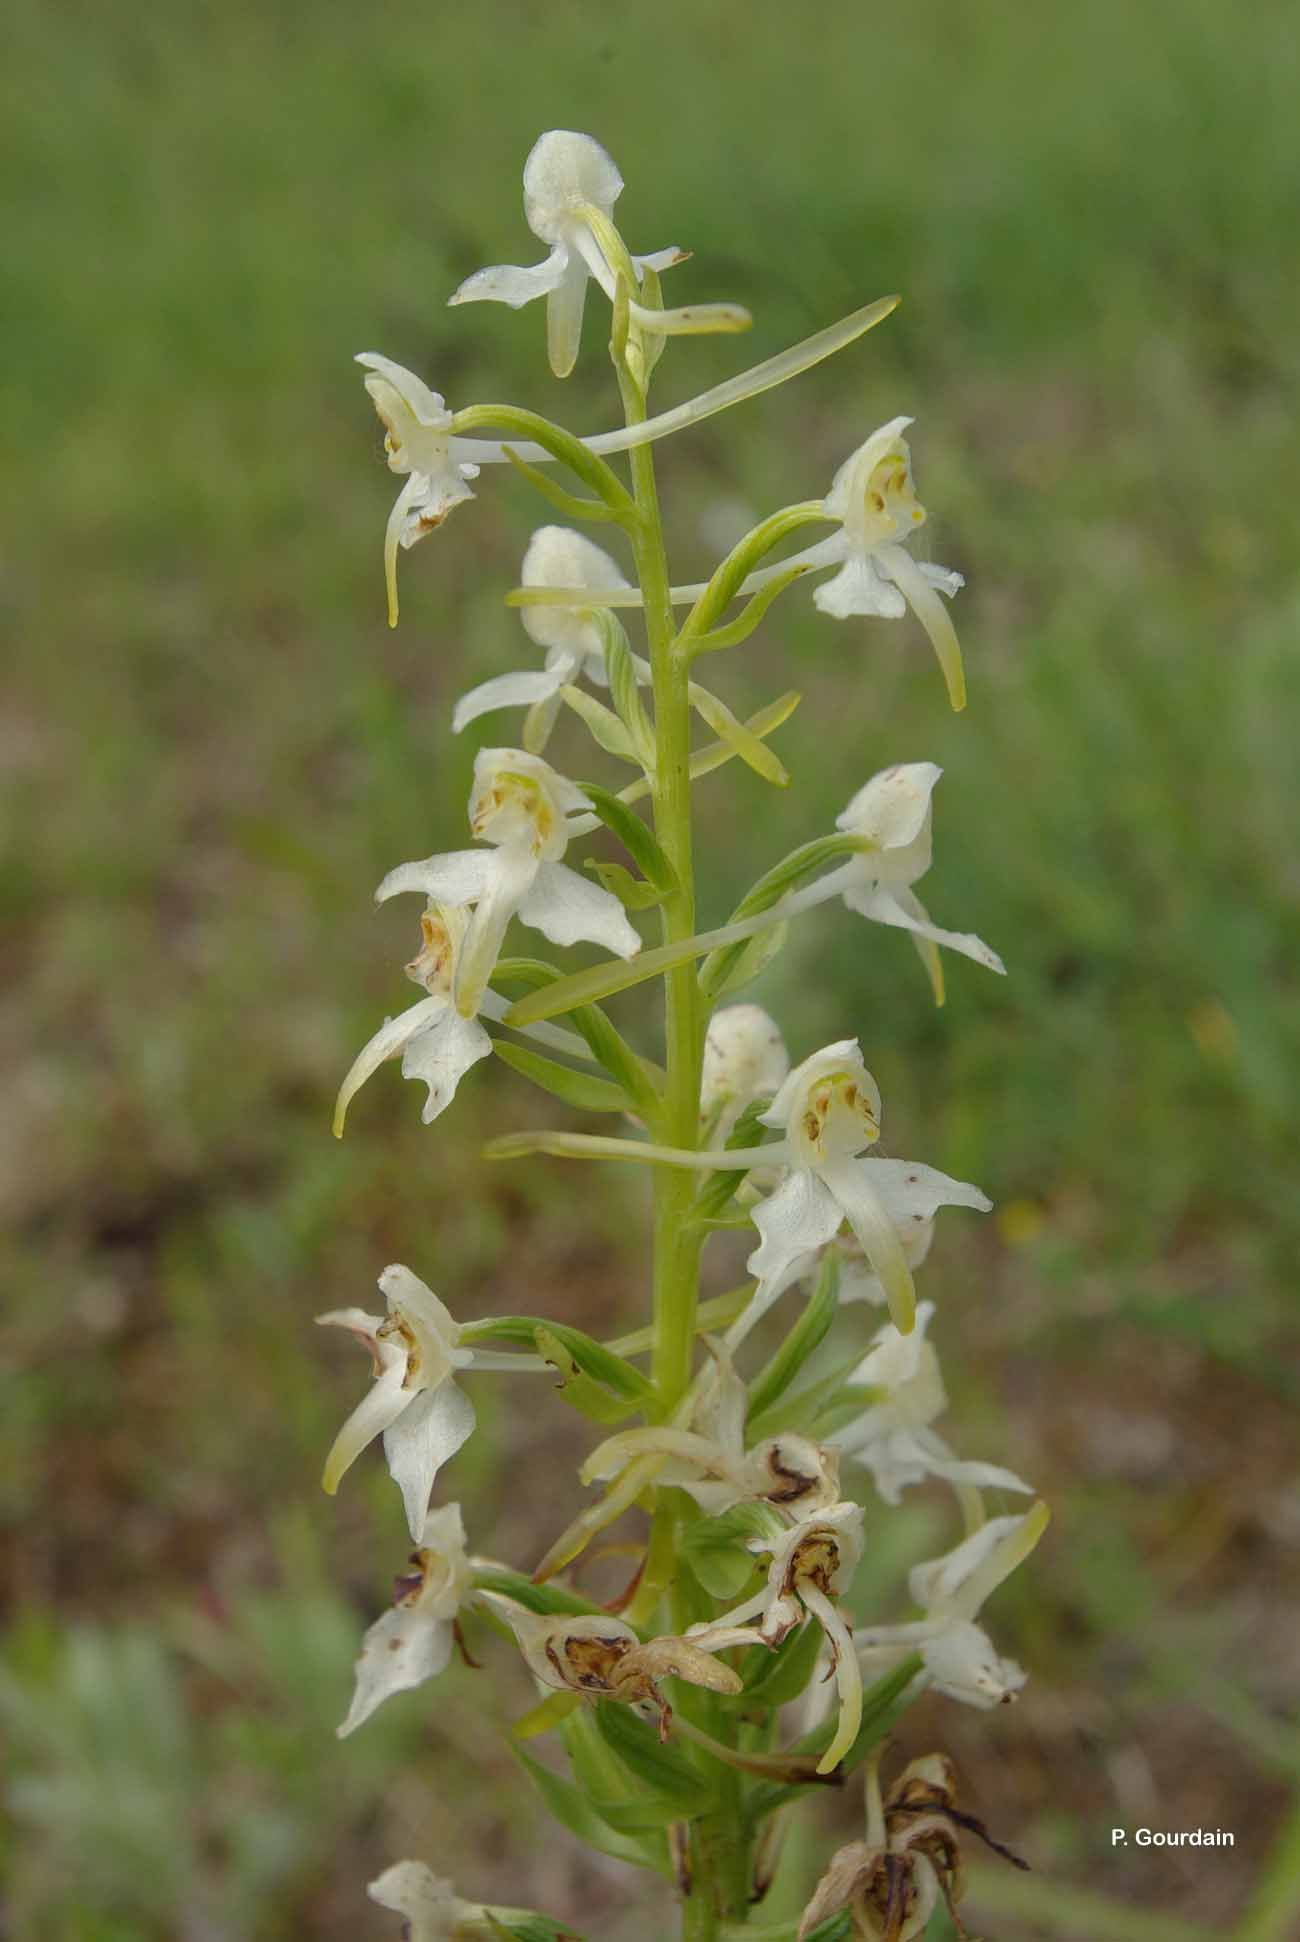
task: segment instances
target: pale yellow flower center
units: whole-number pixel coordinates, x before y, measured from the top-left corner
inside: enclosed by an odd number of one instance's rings
[[[798,1128],[805,1143],[817,1159],[824,1160],[834,1154],[853,1154],[879,1139],[880,1128],[874,1107],[857,1076],[850,1072],[829,1074],[816,1081],[807,1093]]]

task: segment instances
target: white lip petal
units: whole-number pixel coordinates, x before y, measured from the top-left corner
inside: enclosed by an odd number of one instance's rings
[[[448,999],[440,994],[425,998],[385,1023],[371,1038],[358,1054],[341,1085],[335,1105],[333,1128],[336,1137],[342,1137],[349,1105],[361,1087],[381,1064],[395,1055],[450,1008]]]
[[[348,1714],[336,1733],[344,1739],[369,1718],[384,1700],[396,1693],[417,1687],[443,1670],[449,1661],[453,1643],[452,1624],[401,1604],[372,1624],[365,1634],[355,1668],[355,1690]]]
[[[760,1236],[760,1246],[748,1257],[747,1270],[764,1284],[781,1280],[799,1260],[830,1240],[841,1224],[842,1214],[834,1196],[819,1178],[806,1169],[794,1169],[778,1190],[753,1208],[751,1216]]]
[[[951,620],[936,587],[945,585],[949,577],[937,578],[926,574],[905,548],[891,543],[879,548],[877,556],[882,569],[895,581],[927,633],[946,683],[950,704],[955,712],[964,708],[966,699],[964,668],[959,643]]]
[[[491,1038],[476,1019],[465,1019],[444,1000],[442,1012],[423,1030],[409,1039],[402,1060],[403,1077],[423,1081],[429,1093],[421,1114],[424,1124],[431,1124],[453,1101],[460,1078],[477,1062],[492,1054]]]
[[[892,1219],[874,1184],[871,1161],[846,1159],[835,1161],[822,1168],[822,1178],[844,1213],[885,1290],[887,1303],[895,1326],[905,1335],[914,1327],[915,1293],[912,1278]]]
[[[375,902],[382,903],[396,895],[417,891],[437,902],[455,906],[474,903],[484,895],[495,874],[494,861],[488,851],[466,850],[437,855],[397,866],[385,876],[375,893]]]
[[[435,1389],[420,1392],[385,1433],[384,1442],[389,1471],[401,1492],[413,1543],[422,1544],[432,1487],[441,1466],[463,1446],[475,1427],[476,1415],[471,1399],[453,1382],[448,1380]]]
[[[579,255],[566,249],[563,275],[547,299],[548,359],[555,377],[565,378],[573,371],[579,351],[588,277],[587,267]]]
[[[962,934],[943,929],[933,924],[920,901],[907,888],[876,885],[862,886],[851,884],[843,892],[843,900],[850,909],[874,921],[907,930],[913,934],[960,953],[994,971],[1005,975],[1005,965],[999,956],[975,934]]]
[[[624,958],[633,958],[641,949],[642,941],[617,898],[597,884],[559,863],[543,863],[538,869],[534,881],[518,905],[520,920],[541,931],[552,943],[563,946],[585,941],[601,945]]]
[[[516,309],[551,293],[564,278],[569,260],[569,251],[562,245],[554,249],[542,263],[532,266],[495,265],[485,268],[466,278],[448,300],[450,306],[479,301],[498,301]]]
[[[511,919],[521,907],[540,867],[531,852],[503,845],[490,853],[479,853],[486,865],[485,882],[463,942],[455,973],[454,994],[455,1006],[463,1018],[476,1016],[484,992],[493,973]]]
[[[507,673],[489,680],[470,691],[456,702],[452,718],[453,732],[459,733],[474,720],[502,708],[517,706],[530,706],[557,694],[577,669],[571,663],[546,670]]]
[[[321,1482],[327,1494],[334,1495],[342,1478],[367,1445],[388,1428],[408,1406],[411,1397],[404,1384],[407,1357],[404,1346],[378,1337],[373,1346],[380,1363],[380,1371],[362,1401],[349,1416],[340,1430],[327,1456]]]

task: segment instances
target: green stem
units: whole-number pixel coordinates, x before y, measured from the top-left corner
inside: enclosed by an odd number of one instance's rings
[[[694,933],[695,915],[690,792],[690,716],[688,660],[676,647],[652,453],[642,446],[630,455],[638,520],[635,535],[636,562],[642,590],[653,683],[657,753],[653,797],[655,834],[676,875],[677,889],[661,906],[664,943],[679,944]],[[654,1315],[655,1336],[652,1373],[664,1412],[670,1411],[689,1387],[692,1365],[701,1237],[687,1220],[693,1195],[690,1173],[663,1166],[655,1172]],[[697,1145],[703,1027],[698,983],[693,967],[687,962],[666,976],[666,1078],[664,1120],[666,1142],[692,1149]],[[629,424],[644,416],[644,400],[627,381],[624,390]]]
[[[637,519],[633,531],[636,565],[642,593],[654,698],[656,749],[653,801],[655,835],[675,873],[677,888],[662,904],[663,943],[678,944],[694,935],[695,911],[691,810],[689,654],[677,644],[653,459],[648,445],[629,454]],[[689,1219],[696,1185],[688,1168],[655,1167],[652,1375],[659,1409],[667,1416],[680,1401],[691,1383],[697,1321],[699,1264],[704,1232]],[[747,1903],[749,1866],[739,1776],[710,1763],[718,1791],[718,1807],[692,1825],[690,1850],[691,1886],[680,1909],[684,1942],[716,1942],[720,1920],[742,1916]],[[692,1150],[699,1145],[699,1106],[704,1025],[703,1006],[695,968],[688,960],[665,973],[665,1086],[662,1124],[664,1143]],[[682,1693],[682,1712],[704,1726],[726,1732],[707,1694]],[[645,419],[645,396],[624,367],[619,376],[629,426]],[[676,1518],[672,1492],[662,1492],[656,1514],[657,1534],[670,1534]]]

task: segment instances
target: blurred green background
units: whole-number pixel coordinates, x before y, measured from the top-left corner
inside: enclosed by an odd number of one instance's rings
[[[504,1721],[528,1699],[495,1650],[335,1744],[357,1641],[405,1554],[395,1492],[372,1460],[328,1503],[316,1470],[362,1371],[310,1325],[320,1309],[362,1302],[387,1259],[411,1261],[463,1315],[539,1309],[601,1332],[643,1312],[645,1223],[637,1180],[477,1159],[484,1134],[555,1114],[500,1067],[479,1068],[435,1130],[391,1071],[371,1082],[341,1147],[328,1137],[333,1089],[359,1043],[406,999],[411,910],[372,911],[370,889],[393,862],[460,843],[472,747],[447,732],[453,696],[534,653],[501,601],[540,509],[520,480],[485,473],[478,502],[403,562],[403,627],[385,629],[379,547],[394,488],[351,354],[374,347],[418,369],[456,405],[503,394],[591,431],[612,422],[613,389],[593,305],[580,372],[562,389],[545,371],[541,312],[444,308],[469,270],[542,254],[521,221],[518,171],[539,130],[586,128],[611,147],[629,184],[619,212],[634,247],[691,246],[669,295],[748,303],[753,337],[673,346],[657,381],[665,405],[892,289],[906,302],[879,332],[797,384],[659,449],[677,575],[695,578],[748,515],[822,491],[836,463],[879,421],[908,411],[932,555],[969,575],[958,608],[973,705],[956,719],[914,624],[832,624],[796,589],[750,645],[709,672],[740,712],[793,685],[805,701],[777,742],[796,779],[784,796],[734,766],[701,787],[708,917],[892,760],[941,762],[931,909],[1005,953],[1007,981],[950,960],[948,1008],[936,1014],[905,939],[827,915],[804,928],[754,993],[780,1014],[795,1055],[856,1030],[885,1092],[888,1144],[982,1183],[1000,1207],[987,1222],[952,1215],[928,1268],[961,1448],[1013,1464],[1054,1502],[1053,1532],[990,1619],[1034,1675],[1019,1707],[990,1718],[929,1699],[907,1718],[905,1751],[951,1750],[974,1808],[1034,1863],[1033,1886],[981,1876],[971,1922],[999,1937],[1285,1938],[1300,1906],[1297,1434],[1293,1100],[1298,1057],[1296,248],[1300,152],[1294,10],[1257,0],[1247,20],[1202,0],[830,6],[742,4],[180,4],[121,15],[70,0],[12,0],[3,95],[5,470],[4,949],[0,1412],[4,1935],[64,1942],[230,1942],[391,1934],[362,1884],[392,1858],[419,1854],[477,1898],[536,1902],[615,1942],[662,1932],[662,1909],[546,1826],[485,1715]],[[581,1425],[520,1387],[477,1384],[484,1428],[448,1475],[478,1547],[526,1564],[576,1507]],[[943,1500],[915,1492],[878,1538],[882,1594],[951,1535]],[[1111,1825],[1231,1827],[1234,1852],[1110,1851]],[[834,1815],[803,1836],[810,1868],[828,1853]],[[592,772],[576,736],[555,757]]]

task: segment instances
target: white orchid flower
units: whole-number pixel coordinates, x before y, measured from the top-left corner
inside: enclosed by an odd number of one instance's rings
[[[764,1500],[796,1520],[834,1504],[839,1496],[838,1454],[793,1431],[775,1435],[746,1450],[744,1430],[748,1399],[746,1388],[723,1345],[709,1341],[714,1363],[701,1378],[688,1427],[670,1423],[629,1430],[612,1436],[591,1453],[579,1473],[585,1485],[619,1476],[633,1460],[649,1455],[667,1459],[654,1478],[656,1486],[676,1486],[686,1491],[707,1515],[715,1516],[743,1501]]]
[[[774,1096],[789,1071],[789,1057],[779,1028],[767,1012],[754,1003],[743,1003],[722,1008],[714,1013],[707,1030],[702,1063],[701,1116],[709,1132],[711,1144],[723,1145],[743,1111],[757,1099]]]
[[[347,1717],[337,1730],[339,1738],[350,1736],[390,1695],[417,1687],[444,1670],[452,1654],[457,1616],[472,1587],[472,1572],[466,1551],[464,1527],[459,1506],[453,1503],[427,1515],[423,1543],[411,1556],[412,1571],[396,1579],[394,1606],[367,1629],[355,1669],[355,1691]]]
[[[460,1328],[438,1297],[403,1264],[388,1266],[377,1283],[387,1302],[387,1317],[373,1316],[355,1306],[317,1316],[318,1324],[346,1328],[366,1346],[372,1357],[373,1386],[345,1423],[326,1458],[322,1486],[331,1496],[360,1453],[382,1432],[388,1468],[401,1493],[413,1542],[422,1545],[431,1490],[439,1468],[468,1440],[476,1421],[473,1404],[455,1382],[456,1373],[469,1368],[517,1370],[538,1368],[538,1358],[461,1347]]]
[[[579,788],[535,755],[509,748],[479,750],[468,811],[472,835],[495,847],[449,853],[398,866],[383,880],[376,894],[379,903],[404,892],[420,891],[434,903],[475,907],[460,946],[452,987],[455,1006],[463,1020],[476,1017],[510,920],[515,914],[560,946],[590,940],[628,959],[641,949],[641,940],[616,897],[561,863],[568,842],[566,813],[591,807]]]
[[[833,874],[846,907],[872,920],[910,931],[936,984],[936,995],[942,997],[942,976],[936,973],[935,952],[926,945],[950,948],[1003,975],[1003,960],[974,934],[952,932],[936,926],[910,887],[929,869],[932,859],[932,794],[943,771],[933,763],[900,764],[876,774],[858,791],[837,820],[837,829],[869,839],[875,847],[870,852],[851,858]],[[818,887],[825,891],[830,880],[825,878]]]
[[[910,1330],[915,1307],[913,1283],[899,1233],[932,1218],[940,1205],[962,1205],[985,1211],[992,1205],[979,1189],[917,1162],[857,1157],[879,1138],[881,1107],[879,1088],[865,1067],[857,1041],[845,1039],[811,1055],[789,1074],[761,1121],[786,1131],[779,1148],[763,1148],[764,1160],[784,1159],[788,1171],[781,1185],[751,1210],[762,1241],[746,1264],[760,1284],[741,1321],[747,1330],[847,1220],[883,1285],[896,1324]]]
[[[450,431],[452,416],[441,394],[431,390],[417,375],[381,354],[367,352],[355,359],[369,371],[364,383],[385,428],[385,444],[390,470],[408,477],[393,506],[386,530],[384,554],[389,624],[395,627],[398,616],[396,573],[398,548],[408,549],[439,527],[456,505],[474,497],[467,481],[478,476],[479,466],[465,455],[465,442],[454,439]]]
[[[675,1677],[716,1692],[732,1695],[743,1689],[740,1676],[713,1656],[713,1650],[690,1637],[661,1636],[643,1644],[633,1627],[604,1613],[569,1617],[541,1616],[492,1598],[513,1629],[525,1662],[539,1682],[552,1689],[623,1702],[656,1719],[661,1736],[665,1738],[672,1713],[657,1684],[664,1677]]]
[[[465,280],[449,300],[453,305],[482,300],[500,301],[517,308],[543,296],[547,302],[548,355],[553,373],[562,378],[570,374],[577,359],[588,279],[593,277],[612,302],[616,294],[616,266],[612,264],[599,234],[612,220],[613,208],[625,184],[609,153],[589,135],[557,129],[542,135],[529,154],[524,169],[524,210],[529,229],[552,248],[543,263],[528,268],[501,265],[478,271]],[[631,259],[638,276],[643,269],[662,270],[685,260],[687,253],[675,246]],[[671,329],[675,314],[645,309],[633,299],[628,307],[632,321],[646,330]]]
[[[563,688],[585,673],[597,684],[607,686],[602,632],[593,607],[543,605],[522,607],[521,616],[526,632],[547,651],[543,670],[503,674],[488,681],[459,698],[451,722],[456,733],[483,715],[504,707],[527,706],[537,710],[537,746],[544,746]],[[535,532],[525,553],[520,580],[525,587],[579,587],[607,591],[629,585],[614,559],[582,534],[559,526],[546,526]]]
[[[830,1773],[852,1746],[862,1719],[862,1676],[851,1633],[833,1600],[848,1589],[863,1551],[863,1510],[858,1504],[842,1501],[808,1513],[775,1542],[760,1536],[746,1541],[750,1551],[771,1554],[765,1589],[715,1620],[690,1628],[687,1638],[710,1649],[721,1650],[732,1644],[753,1642],[775,1647],[810,1615],[820,1624],[831,1649],[840,1704],[837,1731],[818,1764],[818,1773]]]
[[[868,1353],[851,1376],[851,1383],[875,1390],[881,1398],[829,1439],[845,1455],[867,1468],[884,1503],[898,1505],[902,1490],[934,1475],[957,1487],[1005,1489],[1029,1493],[1032,1487],[1004,1467],[960,1460],[930,1426],[946,1409],[947,1401],[936,1351],[925,1335],[935,1306],[925,1301],[918,1307],[915,1327],[906,1336],[890,1323],[878,1332]]]
[[[476,1017],[463,1017],[452,1002],[456,968],[472,919],[467,908],[430,901],[422,919],[422,948],[406,968],[406,974],[429,995],[386,1023],[364,1046],[345,1077],[336,1101],[333,1130],[341,1138],[351,1100],[380,1065],[401,1052],[403,1077],[421,1080],[429,1090],[421,1117],[429,1125],[452,1102],[460,1079],[473,1064],[492,1053],[492,1041]]]
[[[1028,1678],[1016,1661],[1000,1658],[987,1635],[973,1622],[987,1598],[1033,1550],[1048,1523],[1048,1508],[1040,1502],[1024,1515],[993,1518],[945,1556],[915,1566],[909,1576],[909,1590],[914,1602],[924,1608],[924,1618],[900,1625],[859,1629],[853,1638],[862,1668],[874,1674],[919,1649],[925,1682],[948,1697],[984,1710],[1012,1701]]]
[[[403,1942],[458,1942],[461,1937],[489,1935],[493,1931],[483,1905],[470,1903],[457,1896],[451,1881],[435,1876],[425,1864],[408,1859],[395,1864],[368,1885],[367,1894],[373,1902],[404,1917]]]
[[[909,446],[901,434],[913,421],[904,415],[879,428],[841,465],[823,502],[824,514],[840,522],[840,531],[782,562],[779,569],[764,569],[768,576],[798,563],[811,567],[838,565],[840,571],[815,589],[814,605],[837,619],[857,615],[901,618],[910,605],[931,640],[954,710],[965,707],[965,681],[958,641],[940,595],[952,598],[965,583],[960,572],[914,559],[902,543],[925,522],[926,514],[914,494]]]

